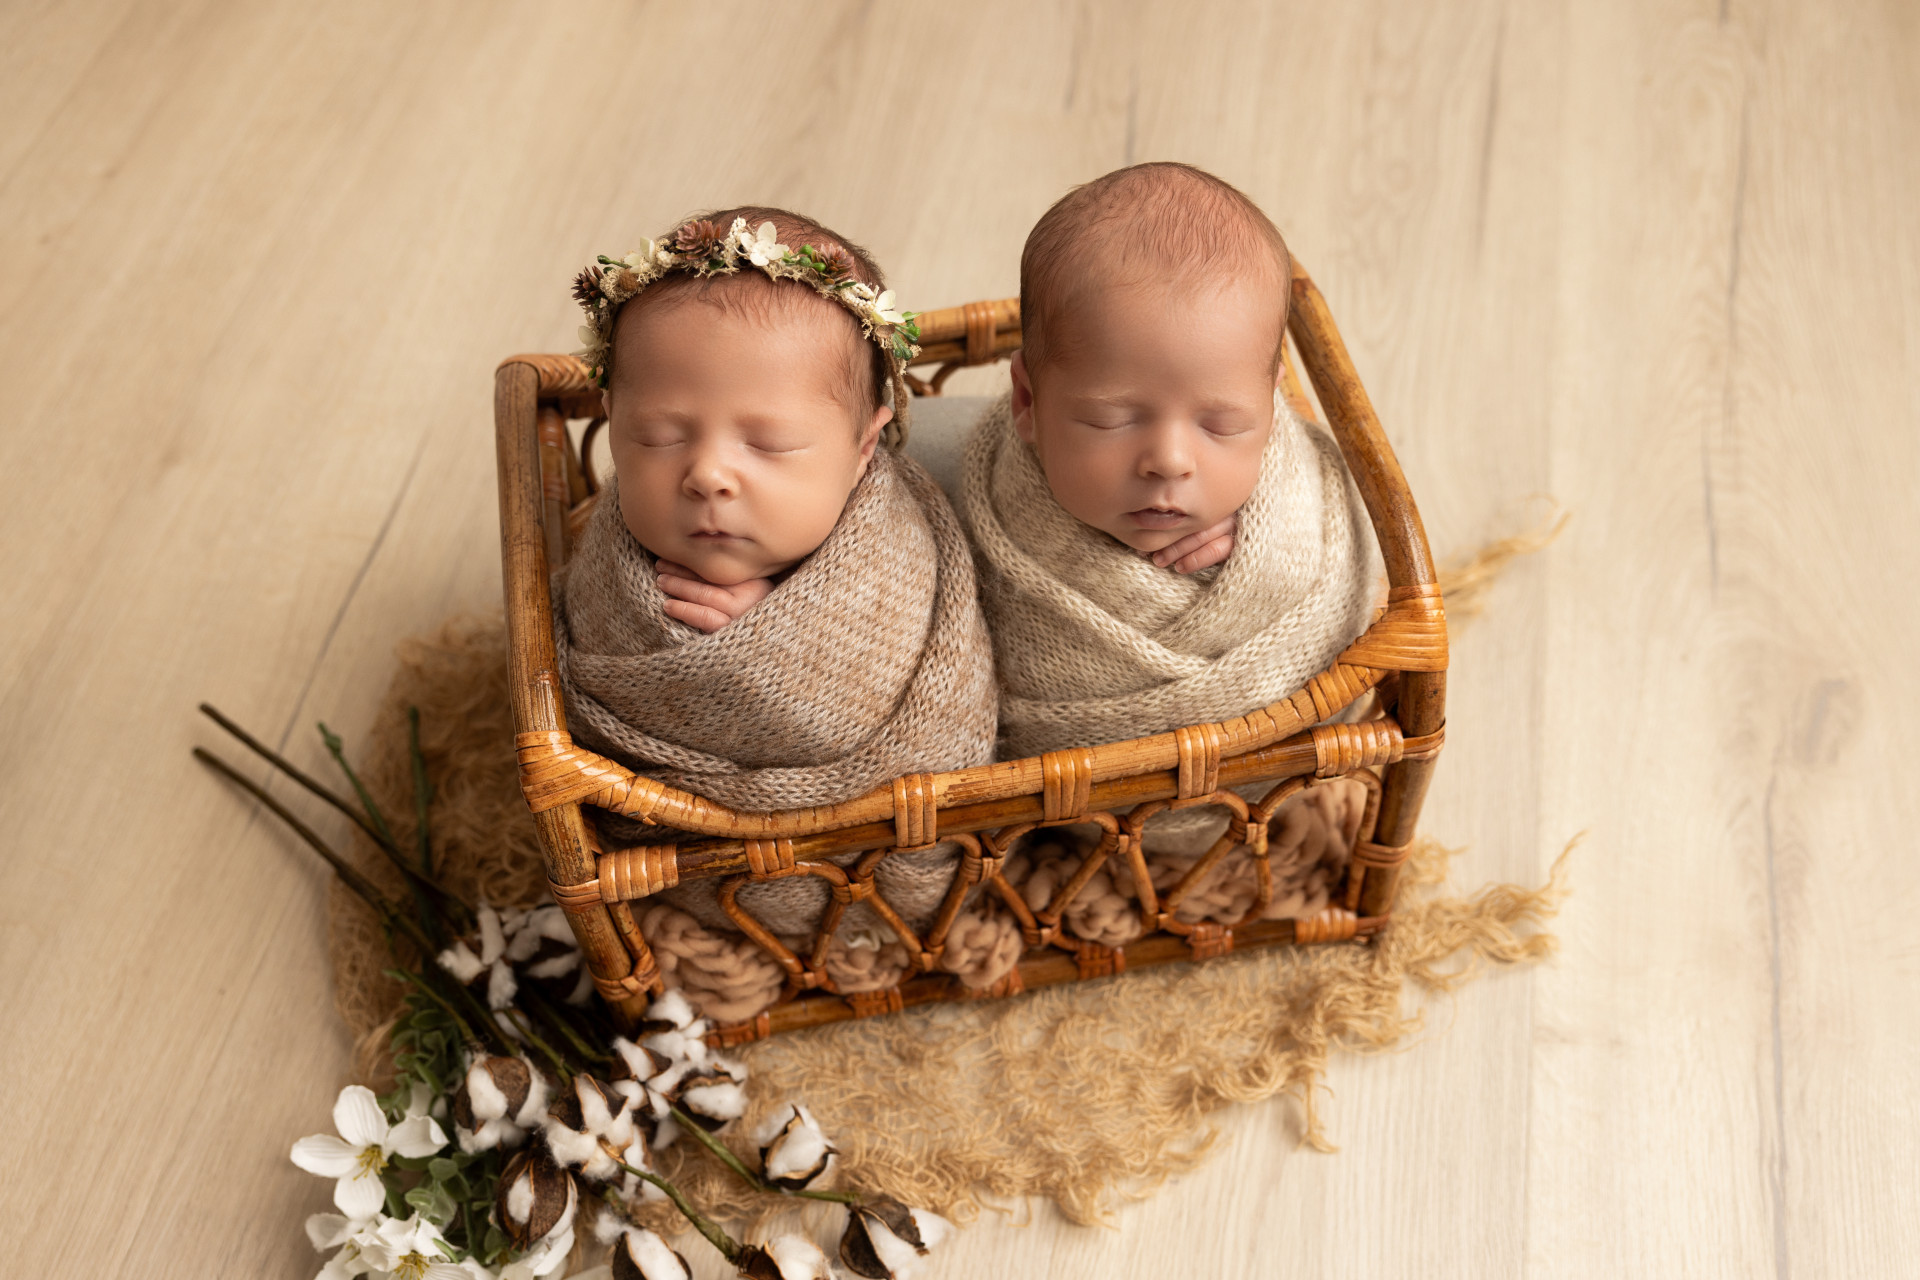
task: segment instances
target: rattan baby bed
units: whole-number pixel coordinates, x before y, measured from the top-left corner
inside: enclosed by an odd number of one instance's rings
[[[536,820],[554,898],[567,912],[598,988],[624,1023],[634,1021],[663,984],[631,904],[686,879],[725,877],[720,896],[738,926],[777,959],[788,977],[780,1001],[755,1019],[716,1030],[719,1044],[935,1000],[978,997],[935,966],[966,892],[984,879],[1019,920],[1028,951],[992,994],[1257,946],[1363,939],[1384,925],[1443,735],[1448,634],[1431,557],[1417,508],[1320,293],[1296,263],[1289,333],[1371,516],[1391,584],[1386,610],[1332,665],[1287,699],[1226,722],[938,774],[912,774],[835,806],[768,813],[738,812],[656,782],[572,744],[559,691],[549,598],[549,571],[562,563],[594,492],[581,461],[600,418],[600,395],[571,356],[521,355],[496,370],[496,423],[511,691],[522,789]],[[1296,791],[1342,776],[1367,787],[1359,843],[1329,908],[1308,919],[1260,921],[1271,891],[1264,818]],[[920,365],[940,366],[929,382],[911,378],[916,394],[936,394],[954,368],[1001,359],[1020,346],[1018,302],[1010,299],[924,314]],[[849,903],[869,901],[913,955],[918,975],[884,991],[839,996],[825,970],[826,946]],[[1104,837],[1043,910],[1034,911],[1000,873],[1014,841],[1039,826],[1097,822]],[[940,840],[961,846],[960,869],[931,928],[916,935],[876,890],[872,871],[883,857]],[[1155,893],[1137,836],[1151,813],[1200,804],[1229,809],[1230,829],[1173,890]],[[732,900],[741,883],[796,874],[823,876],[833,889],[809,955],[792,952]],[[1147,933],[1125,947],[1093,946],[1061,926],[1066,906],[1107,859],[1132,877]],[[1174,915],[1181,894],[1238,840],[1249,844],[1258,881],[1256,903],[1238,924],[1184,923]],[[581,807],[591,804],[665,827],[661,843],[603,851]],[[1383,716],[1357,723],[1325,723],[1393,673],[1402,673]],[[1289,353],[1285,387],[1298,409],[1311,414]],[[1250,805],[1231,788],[1272,782],[1263,799]],[[590,421],[577,447],[567,423]],[[866,853],[843,869],[828,858]]]

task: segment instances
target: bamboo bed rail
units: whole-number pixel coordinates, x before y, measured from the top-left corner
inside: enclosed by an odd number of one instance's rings
[[[1418,509],[1318,289],[1295,260],[1289,334],[1371,517],[1389,574],[1388,606],[1334,664],[1288,698],[1224,722],[960,770],[909,775],[836,805],[768,813],[739,812],[641,776],[571,742],[557,679],[549,592],[550,568],[563,562],[593,482],[565,427],[568,419],[601,417],[601,397],[578,360],[558,355],[510,356],[496,373],[496,420],[512,701],[523,789],[536,821],[554,897],[568,912],[597,987],[624,1023],[638,1018],[661,978],[628,904],[684,880],[729,876],[728,883],[807,873],[848,883],[830,857],[956,841],[972,851],[926,941],[911,933],[878,896],[870,899],[928,971],[967,889],[985,879],[1020,919],[1029,946],[1064,948],[1025,956],[1001,992],[1247,946],[1365,937],[1384,923],[1443,736],[1447,636],[1442,602]],[[1130,860],[1149,915],[1155,898],[1136,844],[1142,815],[1171,805],[1214,804],[1237,812],[1231,829],[1249,839],[1247,805],[1231,787],[1278,782],[1263,806],[1309,782],[1339,777],[1358,778],[1370,788],[1366,817],[1339,905],[1311,921],[1244,921],[1230,929],[1179,924],[1168,909],[1153,917],[1160,930],[1124,948],[1089,948],[1059,934],[1058,912],[1099,861]],[[735,921],[789,970],[788,995],[753,1022],[717,1031],[718,1043],[965,994],[957,980],[930,973],[882,993],[831,997],[822,976],[742,914]],[[1110,834],[1060,899],[1037,917],[996,876],[1014,832],[1098,818]],[[910,379],[917,394],[937,394],[953,369],[1003,358],[1020,346],[1018,301],[1002,299],[922,314],[920,364],[940,364],[931,382]],[[676,840],[611,852],[599,849],[583,803],[658,825]],[[1400,681],[1391,716],[1354,725],[1324,723],[1396,672]],[[1311,411],[1289,358],[1282,387],[1297,410]],[[817,962],[845,904],[824,918]],[[1127,832],[1109,811],[1130,810]],[[1264,816],[1256,840],[1265,858]]]

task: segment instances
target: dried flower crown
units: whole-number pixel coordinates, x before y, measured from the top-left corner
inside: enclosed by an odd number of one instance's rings
[[[710,220],[688,221],[658,241],[647,240],[621,260],[600,256],[574,279],[573,292],[589,319],[578,331],[584,348],[574,354],[587,365],[595,382],[605,389],[615,320],[621,307],[651,284],[676,271],[704,277],[733,274],[750,265],[774,280],[793,280],[842,305],[860,322],[862,333],[887,355],[897,397],[901,369],[919,353],[915,313],[897,310],[893,290],[879,291],[853,277],[854,261],[846,249],[803,244],[795,248],[777,242],[775,223],[768,221],[750,231],[744,218],[736,218],[727,230]]]

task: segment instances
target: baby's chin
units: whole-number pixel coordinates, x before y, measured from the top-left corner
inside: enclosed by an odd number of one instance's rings
[[[756,579],[770,577],[784,570],[789,564],[771,559],[759,544],[743,539],[709,541],[702,539],[674,539],[666,550],[643,541],[642,545],[657,558],[683,565],[709,584],[728,587]]]
[[[1140,528],[1123,513],[1112,516],[1099,527],[1132,550],[1149,555],[1171,545],[1187,535],[1207,526],[1192,516],[1171,528]]]

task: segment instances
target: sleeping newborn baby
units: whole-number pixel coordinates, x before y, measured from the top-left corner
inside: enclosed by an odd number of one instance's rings
[[[972,561],[956,518],[934,481],[897,450],[902,321],[875,265],[858,247],[814,222],[783,210],[745,208],[693,220],[626,259],[585,270],[575,285],[588,317],[586,359],[603,385],[614,477],[604,488],[554,589],[556,641],[569,725],[577,741],[645,775],[740,810],[763,811],[838,803],[905,773],[963,767],[991,760],[995,720],[991,651],[978,605]],[[693,880],[648,901],[640,919],[667,977],[709,1015],[726,1022],[750,1017],[779,994],[783,973],[721,909],[714,880]],[[826,963],[846,992],[893,985],[905,971],[906,952],[867,905],[849,909]],[[831,892],[823,879],[799,875],[742,887],[737,902],[803,955]],[[875,876],[881,893],[917,929],[938,909],[957,858],[952,845],[887,859]],[[598,825],[612,848],[673,838],[673,833],[602,813]]]
[[[1114,172],[1068,194],[1031,231],[1022,259],[1023,350],[1013,358],[1011,393],[988,410],[968,444],[960,506],[974,538],[1001,687],[1001,753],[1005,758],[1125,739],[1238,716],[1295,692],[1367,627],[1377,591],[1376,556],[1370,530],[1333,440],[1294,413],[1278,393],[1292,265],[1279,233],[1258,207],[1230,185],[1185,164],[1145,164]],[[1299,796],[1272,821],[1274,896],[1266,915],[1279,919],[1318,911],[1344,863],[1360,818],[1358,787],[1344,783]],[[1215,806],[1162,814],[1148,824],[1144,842],[1156,884],[1170,888],[1226,827]],[[1129,877],[1100,874],[1067,915],[1068,927],[1088,940],[1118,946],[1141,932]],[[1246,853],[1236,850],[1182,907],[1182,915],[1231,923],[1254,901]],[[1028,894],[1040,906],[1060,878],[1039,852]]]

